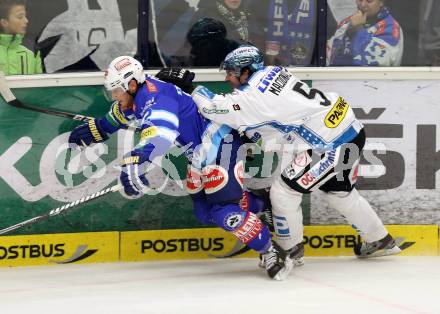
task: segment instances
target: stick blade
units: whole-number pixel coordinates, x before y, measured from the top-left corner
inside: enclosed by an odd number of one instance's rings
[[[11,102],[17,98],[12,94],[12,93],[7,84],[6,79],[4,73],[0,71],[0,93],[6,102]]]

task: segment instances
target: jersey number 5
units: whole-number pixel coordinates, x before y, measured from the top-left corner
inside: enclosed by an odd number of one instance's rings
[[[302,86],[305,84],[302,82],[297,82],[293,88],[293,90],[299,93],[305,97],[309,99],[315,99],[316,95],[316,94],[320,95],[323,100],[323,101],[319,103],[323,106],[329,106],[332,104],[331,103],[320,90],[312,88],[309,91],[309,93],[302,89]]]

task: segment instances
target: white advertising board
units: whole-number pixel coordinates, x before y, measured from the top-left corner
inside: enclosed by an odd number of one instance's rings
[[[414,223],[423,224],[440,224],[440,82],[436,80],[417,81],[397,80],[352,81],[344,80],[313,80],[313,87],[325,92],[334,91],[342,95],[355,111],[356,115],[365,125],[367,136],[367,142],[364,155],[370,155],[369,162],[363,160],[359,175],[361,176],[358,188],[363,196],[372,204],[386,224],[404,224]],[[336,211],[328,208],[320,193],[315,193],[312,197],[311,224],[322,224],[344,222]]]

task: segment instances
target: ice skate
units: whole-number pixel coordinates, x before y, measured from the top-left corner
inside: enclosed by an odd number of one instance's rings
[[[403,250],[399,246],[404,240],[404,238],[397,238],[395,239],[389,234],[382,239],[371,243],[365,242],[355,245],[354,252],[358,258],[368,258],[399,254]]]
[[[304,244],[301,242],[293,247],[293,248],[289,250],[289,257],[292,259],[294,266],[303,266],[304,264]]]
[[[278,281],[286,279],[290,273],[293,268],[293,261],[289,257],[288,253],[281,248],[273,241],[271,246],[266,253],[262,254],[262,260],[264,261],[264,265],[268,275],[271,278]]]
[[[300,243],[295,246],[287,252],[289,256],[293,263],[293,266],[303,266],[304,264],[304,247],[303,243]],[[261,255],[260,253],[258,266],[263,269],[266,267],[265,260],[262,254]]]

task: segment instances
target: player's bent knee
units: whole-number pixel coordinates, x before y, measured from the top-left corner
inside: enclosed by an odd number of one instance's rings
[[[258,252],[265,252],[270,245],[271,235],[268,229],[254,213],[242,209],[236,204],[225,204],[221,205],[214,205],[211,212],[212,217],[216,224],[225,230],[232,233],[242,242]]]

